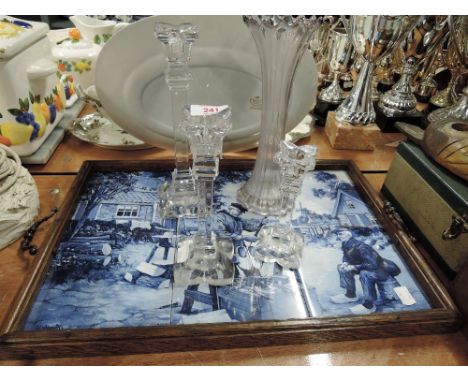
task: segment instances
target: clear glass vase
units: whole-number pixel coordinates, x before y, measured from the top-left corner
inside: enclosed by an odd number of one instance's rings
[[[260,58],[262,75],[262,95],[263,101],[259,144],[254,168],[251,178],[242,186],[237,195],[239,202],[253,212],[265,215],[274,215],[279,213],[279,205],[281,197],[279,189],[279,166],[272,161],[281,140],[284,139],[288,105],[293,77],[298,63],[304,52],[312,33],[318,26],[318,21],[314,18],[307,18],[303,16],[244,16],[244,22],[250,30],[256,44]]]

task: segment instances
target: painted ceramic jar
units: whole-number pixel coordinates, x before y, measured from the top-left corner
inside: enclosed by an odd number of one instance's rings
[[[69,18],[72,23],[78,28],[84,37],[95,44],[99,45],[103,45],[116,33],[128,25],[128,23],[122,22],[117,23],[116,21],[108,20],[101,20],[91,17],[83,15],[76,15]]]
[[[24,21],[7,16],[0,16],[0,143],[10,147],[21,156],[27,156],[33,154],[47,138],[62,117],[65,99],[62,85],[57,77],[57,67],[52,57],[50,43],[46,36],[49,26],[45,23]]]
[[[88,39],[84,37],[80,30],[76,28],[68,29],[68,37],[64,40],[52,47],[52,53],[57,65],[57,72],[64,82],[78,84],[85,88],[95,84],[95,65],[101,49],[99,45],[93,43]]]

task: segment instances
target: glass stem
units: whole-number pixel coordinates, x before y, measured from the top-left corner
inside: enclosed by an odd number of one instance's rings
[[[189,171],[189,152],[187,139],[185,137],[182,133],[178,131],[180,123],[184,120],[184,114],[183,109],[187,102],[187,90],[174,89],[170,91],[171,95],[172,114],[174,142],[175,160],[175,166],[177,174]]]
[[[291,191],[292,190],[281,190],[281,213],[280,218],[284,223],[288,223],[290,225],[297,195],[296,193]]]
[[[199,210],[198,218],[199,222],[198,227],[198,236],[203,239],[206,245],[212,245],[211,234],[212,236],[212,214],[213,198],[214,180],[210,178],[198,178],[197,181],[198,188]]]

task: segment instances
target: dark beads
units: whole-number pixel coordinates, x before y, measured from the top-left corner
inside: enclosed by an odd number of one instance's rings
[[[21,249],[26,250],[30,248],[30,241],[26,239],[21,242]]]
[[[46,221],[50,218],[56,213],[58,212],[58,208],[54,207],[49,215],[46,216],[32,224],[30,228],[26,231],[24,235],[24,239],[21,243],[21,249],[24,250],[29,250],[30,255],[34,255],[33,256],[37,254],[38,250],[37,246],[32,244],[31,243],[38,228],[42,223]]]
[[[34,235],[35,232],[32,232],[28,230],[24,235],[24,238],[29,241],[31,241],[33,239]]]

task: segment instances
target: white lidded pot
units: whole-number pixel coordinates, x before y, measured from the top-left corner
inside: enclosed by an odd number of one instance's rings
[[[80,30],[84,37],[96,44],[103,45],[116,33],[128,25],[128,23],[121,22],[117,23],[116,21],[108,20],[101,20],[91,17],[83,15],[74,15],[69,18],[72,23]]]
[[[94,85],[95,79],[95,65],[99,54],[101,50],[101,46],[93,43],[82,34],[80,30],[76,28],[68,29],[68,36],[65,40],[58,43],[52,48],[52,53],[57,65],[58,72],[62,76],[66,76],[65,83],[69,79],[85,88]]]
[[[46,35],[49,29],[46,23],[26,21],[7,16],[0,16],[0,143],[5,144],[21,156],[28,156],[32,154],[41,146],[58,123],[62,117],[64,104],[64,91],[57,75],[57,67],[52,57],[50,44]]]

